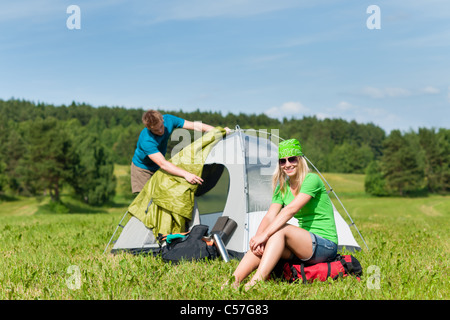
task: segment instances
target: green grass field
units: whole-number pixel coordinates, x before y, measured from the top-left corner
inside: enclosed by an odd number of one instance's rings
[[[449,300],[449,236],[450,196],[432,196],[421,198],[377,198],[364,195],[364,175],[324,174],[339,196],[364,237],[370,250],[366,250],[358,235],[354,233],[363,250],[354,254],[362,263],[364,274],[360,281],[352,278],[304,285],[279,281],[267,281],[248,292],[227,288],[221,291],[221,284],[229,279],[239,261],[225,263],[221,260],[182,263],[176,266],[162,262],[159,258],[123,254],[117,255],[103,254],[103,250],[129,203],[129,198],[119,194],[113,204],[99,208],[85,206],[68,197],[64,198],[67,213],[52,213],[47,198],[0,198],[0,299],[24,300],[39,299],[62,300],[134,299],[241,300],[301,300],[305,299],[344,300],[409,300],[413,299],[440,300]],[[118,175],[126,176],[126,172],[119,168]]]

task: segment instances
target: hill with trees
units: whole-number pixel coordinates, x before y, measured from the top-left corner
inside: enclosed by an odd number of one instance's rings
[[[58,201],[62,188],[70,189],[84,202],[94,205],[103,204],[114,196],[116,182],[113,172],[114,164],[130,164],[139,133],[143,128],[141,120],[143,109],[131,109],[120,107],[95,107],[82,103],[58,106],[15,99],[0,100],[0,193],[6,193],[35,196],[48,193],[54,201]],[[338,119],[320,119],[309,117],[278,120],[262,114],[238,114],[204,111],[185,112],[181,110],[167,112],[192,121],[200,121],[216,126],[227,126],[233,129],[237,124],[243,129],[278,129],[281,138],[298,138],[307,157],[323,172],[349,173],[366,173],[366,192],[377,196],[396,195],[403,196],[415,194],[438,193],[448,193],[450,189],[450,129],[423,128],[405,133],[395,130],[387,134],[379,126]],[[169,151],[177,142],[173,141],[169,145]]]

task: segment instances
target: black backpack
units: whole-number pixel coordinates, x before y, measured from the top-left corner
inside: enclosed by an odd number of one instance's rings
[[[204,239],[208,234],[208,225],[196,225],[182,238],[172,240],[171,242],[162,247],[160,253],[163,260],[167,262],[177,263],[183,260],[192,260],[213,259],[217,257],[218,253],[213,241],[209,241],[208,239]]]

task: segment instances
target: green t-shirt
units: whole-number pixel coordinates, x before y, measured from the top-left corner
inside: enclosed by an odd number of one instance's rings
[[[299,193],[304,193],[312,196],[311,200],[306,203],[302,209],[293,216],[297,219],[300,227],[317,235],[327,239],[337,244],[338,242],[337,234],[332,204],[325,187],[322,181],[318,175],[313,173],[308,173],[305,178],[301,186]],[[278,203],[284,206],[289,204],[294,200],[294,196],[291,192],[288,181],[286,190],[284,196],[279,191],[280,187],[278,185],[274,192],[272,203]]]

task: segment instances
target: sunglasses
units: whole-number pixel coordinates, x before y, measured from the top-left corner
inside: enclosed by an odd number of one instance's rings
[[[279,159],[279,165],[281,166],[285,166],[287,162],[287,161],[292,164],[297,164],[298,162],[298,157],[296,156],[290,156],[292,157],[284,158]]]

